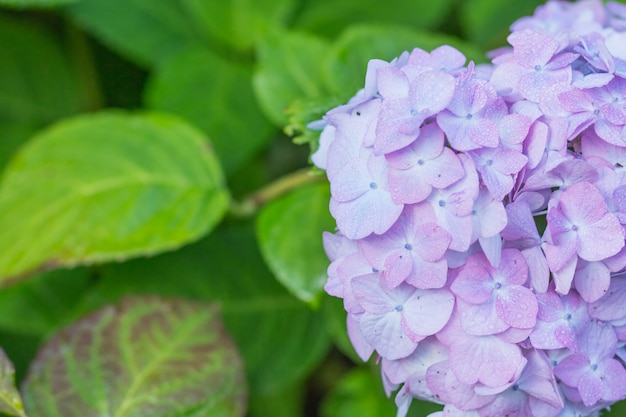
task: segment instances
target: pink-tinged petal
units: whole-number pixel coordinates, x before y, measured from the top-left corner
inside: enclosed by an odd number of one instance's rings
[[[497,387],[507,384],[515,375],[523,358],[520,348],[516,345],[502,341],[496,336],[476,336],[461,339],[450,347],[450,368],[460,382],[471,385],[479,382],[490,387]]]
[[[378,91],[385,100],[407,98],[409,91],[409,81],[405,73],[398,69],[390,66],[386,66],[382,68],[379,68],[376,72],[376,78]]]
[[[579,269],[575,272],[574,279],[574,285],[577,291],[586,302],[591,303],[601,298],[608,290],[611,281],[610,272],[604,263],[600,262],[591,262],[581,267],[579,262]]]
[[[434,223],[425,223],[419,228],[415,237],[415,249],[417,254],[423,259],[427,261],[434,262],[438,261],[443,258],[451,242],[451,237],[449,233],[438,225]]]
[[[466,135],[475,143],[483,147],[495,148],[499,145],[500,139],[498,125],[490,119],[479,119],[476,124],[471,124],[467,126]]]
[[[601,119],[597,121],[594,125],[594,130],[597,135],[605,141],[610,144],[619,146],[623,147],[626,146],[626,139],[623,134],[622,126],[618,126],[614,125],[607,121]]]
[[[556,271],[552,271],[553,282],[555,283],[555,289],[557,293],[564,294],[568,294],[572,283],[578,261],[578,256],[573,256],[568,260],[562,268]]]
[[[362,239],[358,240],[358,247],[369,264],[373,267],[379,270],[384,270],[386,262],[389,256],[403,251],[401,250],[406,242],[407,237],[403,225],[403,216],[400,216],[397,222],[383,234],[379,235],[374,234]]]
[[[370,177],[367,168],[364,164],[357,160],[348,162],[340,172],[330,182],[331,194],[338,202],[346,202],[354,200],[369,191]]]
[[[452,404],[461,409],[467,410],[471,410],[482,407],[495,399],[495,395],[479,395],[475,393],[473,386],[461,383],[449,369],[449,364],[447,360],[435,364],[429,367],[426,374],[426,383],[436,397],[441,401],[448,404]]]
[[[448,290],[444,289],[423,290],[417,289],[404,305],[402,313],[408,328],[415,334],[424,336],[433,335],[443,328],[450,318],[454,305],[454,296]]]
[[[517,145],[522,143],[528,134],[532,120],[530,117],[520,114],[509,114],[499,121],[499,131],[502,142],[507,146]]]
[[[540,246],[534,246],[521,251],[528,265],[530,286],[534,291],[541,293],[547,291],[549,283],[549,274],[550,272],[546,258]]]
[[[435,124],[430,124],[425,126],[421,129],[419,139],[406,148],[385,155],[390,167],[402,170],[410,168],[418,164],[422,165],[427,161],[437,158],[442,152],[444,148],[444,132]]]
[[[577,257],[576,254],[579,247],[579,241],[577,233],[572,231],[564,232],[560,232],[563,228],[568,226],[569,223],[565,217],[560,214],[557,209],[553,208],[548,213],[548,226],[552,234],[553,244],[545,243],[544,250],[548,264],[553,272],[559,271],[565,267],[572,259]]]
[[[493,267],[499,267],[501,260],[503,243],[501,238],[499,234],[489,237],[480,237],[478,240],[481,248],[489,262]]]
[[[438,66],[432,68],[443,71],[450,71],[462,67],[466,61],[465,55],[455,48],[448,45],[441,45],[430,52],[430,63]]]
[[[595,374],[591,373],[584,373],[578,382],[577,388],[583,402],[585,406],[589,407],[597,403],[602,397],[603,389],[602,382],[599,376]]]
[[[548,136],[549,134],[548,125],[537,120],[532,126],[529,131],[528,137],[524,143],[525,149],[525,153],[528,158],[528,168],[533,169],[538,166],[544,157],[546,151],[546,147],[548,143]]]
[[[360,329],[363,336],[367,343],[374,347],[380,356],[389,359],[397,359],[405,357],[411,354],[418,345],[409,336],[404,333],[401,322],[401,315],[399,312],[382,315],[371,314],[366,312],[360,317]]]
[[[561,195],[559,201],[559,205],[564,215],[572,223],[579,227],[588,224],[592,224],[602,219],[607,211],[606,204],[602,195],[596,187],[587,182],[579,182],[568,187]]]
[[[494,280],[501,283],[509,285],[521,285],[526,283],[528,275],[528,269],[524,258],[518,250],[508,248],[503,251],[501,264],[493,275]]]
[[[382,272],[382,277],[386,285],[390,288],[395,288],[407,278],[413,269],[413,262],[411,258],[405,254],[400,252],[396,252],[387,258],[384,264],[384,269]]]
[[[519,382],[520,389],[532,396],[532,397],[548,404],[558,410],[553,414],[546,415],[556,415],[563,408],[564,403],[555,379],[552,368],[545,354],[536,350],[531,350],[528,354],[528,362],[523,372]]]
[[[562,382],[571,387],[577,387],[581,377],[586,371],[590,364],[589,359],[583,354],[574,353],[561,360],[555,368],[554,370],[555,374]]]
[[[496,292],[496,309],[499,317],[511,327],[526,329],[531,328],[535,326],[538,309],[538,304],[535,295],[527,288],[516,285],[510,285],[501,289]]]
[[[475,203],[474,208],[472,213],[474,220],[473,224],[475,233],[478,233],[480,237],[489,237],[500,233],[507,226],[507,217],[504,205],[501,201],[496,200],[483,188],[480,193],[478,198]]]
[[[481,304],[473,305],[465,302],[459,298],[457,304],[463,329],[468,335],[477,336],[483,336],[497,334],[506,330],[510,327],[499,317],[496,309],[495,300],[491,299]]]
[[[477,265],[466,265],[460,271],[450,287],[453,293],[468,303],[477,304],[481,304],[490,299],[493,293],[493,281],[487,270],[483,266]]]
[[[430,170],[425,173],[427,180],[433,187],[440,188],[445,188],[459,180],[463,177],[465,173],[462,165],[455,153],[450,148],[444,148],[441,154],[437,158],[430,161]]]
[[[410,104],[406,99],[391,99],[383,102],[375,130],[376,138],[373,145],[375,155],[380,156],[403,148],[411,144],[418,136],[420,132],[420,126],[426,117],[417,113],[413,116]]]
[[[617,277],[619,278],[612,278],[608,291],[601,299],[589,305],[589,312],[592,317],[601,320],[608,321],[621,319],[626,316],[626,279]]]
[[[556,320],[561,317],[561,312],[563,308],[563,304],[562,299],[559,295],[552,291],[536,294],[536,298],[538,303],[538,314],[537,318],[541,321],[547,322],[551,322]]]
[[[389,170],[388,186],[394,202],[398,204],[416,204],[421,202],[428,198],[432,190],[432,186],[426,182],[424,176],[419,174],[420,169],[397,170],[393,168]]]
[[[358,356],[365,362],[369,359],[374,351],[374,348],[368,344],[360,330],[360,325],[358,317],[348,313],[347,318],[347,332],[350,340]]]
[[[464,118],[459,117],[453,113],[447,110],[445,110],[437,114],[437,124],[444,130],[453,149],[459,151],[467,151],[480,148],[480,145],[472,140],[468,132],[469,126],[468,121]]]
[[[411,84],[411,88],[414,95],[413,102],[416,109],[420,111],[427,110],[429,116],[437,113],[445,108],[451,101],[455,91],[456,81],[452,75],[443,72],[438,71],[426,71],[420,74]]]
[[[390,195],[385,190],[380,190],[377,192],[368,192],[364,195],[354,200],[343,203],[331,198],[330,203],[330,211],[337,222],[338,229],[347,237],[351,239],[358,239],[366,237],[372,233],[381,234],[390,228],[401,214],[404,205],[395,204],[392,200]]]
[[[448,350],[446,346],[442,344],[434,337],[429,337],[420,342],[417,349],[408,357],[392,361],[383,359],[381,367],[384,374],[393,384],[401,384],[413,375],[426,375],[427,369],[432,365],[448,359]]]
[[[406,282],[417,288],[424,289],[440,288],[444,287],[447,281],[448,265],[446,258],[435,262],[425,261],[418,257],[414,258],[413,270],[411,274],[406,278]]]
[[[624,232],[617,218],[612,213],[606,213],[601,219],[592,224],[583,225],[579,230],[579,238],[580,244],[578,249],[578,253],[581,258],[587,261],[600,261],[616,254],[624,247]]]
[[[510,174],[508,175],[516,174],[524,168],[528,160],[528,158],[517,150],[509,149],[500,149],[497,153],[493,161],[493,169],[494,169],[503,174]]]
[[[515,61],[527,68],[534,68],[536,64],[543,65],[547,64],[557,50],[559,44],[553,38],[528,29],[520,31],[515,31],[508,36],[507,40],[514,48],[513,52]]]
[[[373,314],[383,315],[394,310],[397,305],[401,305],[411,294],[411,289],[405,286],[395,289],[388,289],[380,285],[379,274],[369,274],[362,276],[356,277],[351,280],[352,289],[356,299],[363,308]]]
[[[604,383],[602,395],[602,399],[608,401],[616,401],[624,399],[626,396],[626,370],[620,362],[613,358],[609,358],[602,362],[599,367],[600,373],[604,376],[603,381]]]
[[[557,333],[562,334],[567,328],[559,321],[546,322],[539,320],[530,335],[530,340],[533,347],[537,349],[556,349],[563,348],[564,344],[556,338]]]

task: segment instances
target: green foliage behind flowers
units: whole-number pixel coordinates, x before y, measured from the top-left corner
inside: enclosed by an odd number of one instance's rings
[[[348,417],[365,406],[393,416],[393,409],[369,366],[360,364],[346,340],[343,310],[323,292],[325,257],[320,234],[332,230],[323,176],[308,169],[309,151],[317,148],[318,133],[308,125],[360,89],[369,58],[390,59],[415,46],[430,50],[444,43],[460,48],[470,60],[482,61],[487,48],[504,45],[509,23],[533,8],[518,9],[506,0],[390,1],[377,4],[354,0],[179,0],[0,0],[0,345],[7,354],[0,354],[0,413],[13,416],[81,415],[150,416]],[[427,415],[433,408],[417,409],[413,415]]]

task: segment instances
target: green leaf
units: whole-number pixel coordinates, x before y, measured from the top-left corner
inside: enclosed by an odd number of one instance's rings
[[[193,48],[169,60],[156,71],[149,82],[146,94],[146,103],[152,108],[171,112],[182,116],[202,129],[211,138],[226,173],[231,173],[236,170],[252,155],[268,142],[274,129],[264,116],[255,100],[251,81],[252,71],[246,67],[223,59],[203,48]]]
[[[12,156],[38,129],[35,123],[13,122],[8,121],[4,122],[0,121],[0,172],[2,172]]]
[[[150,67],[162,62],[190,45],[203,41],[201,34],[197,31],[192,18],[178,1],[166,0],[82,0],[66,8],[70,16],[81,26],[90,32],[105,44],[140,65]]]
[[[67,324],[74,319],[71,311],[89,286],[90,278],[90,271],[85,268],[76,268],[71,270],[63,269],[51,271],[21,282],[8,288],[3,288],[0,292],[0,329],[40,336],[46,335],[63,325]]]
[[[626,415],[626,401],[623,400],[616,403],[610,407],[610,410],[604,409],[606,410],[602,410],[602,417],[620,417]]]
[[[0,187],[0,248],[0,283],[43,268],[117,260],[176,248],[207,233],[221,218],[226,210],[228,199],[218,162],[203,136],[178,119],[164,114],[150,114],[131,115],[120,112],[106,112],[101,114],[80,116],[60,123],[41,133],[19,152],[7,169]]]
[[[429,51],[445,44],[458,48],[469,59],[480,61],[486,60],[483,53],[470,45],[448,35],[420,32],[407,28],[399,26],[365,25],[353,25],[344,31],[333,45],[324,66],[326,80],[332,91],[338,94],[346,94],[350,97],[363,87],[368,61],[372,59],[382,59],[388,61],[398,56],[405,51],[410,51],[417,47]]]
[[[294,384],[285,390],[265,396],[254,396],[250,398],[249,405],[249,417],[303,417],[303,412],[305,409],[305,394],[306,384]]]
[[[0,0],[0,6],[7,6],[19,8],[38,7],[52,7],[65,5],[79,1],[80,0]]]
[[[324,400],[321,407],[321,417],[343,417],[350,416],[369,417],[392,416],[396,415],[396,407],[392,401],[386,397],[380,381],[380,375],[373,373],[370,369],[357,368],[343,376],[331,392]]]
[[[461,11],[459,14],[463,28],[466,33],[466,37],[471,41],[487,49],[492,49],[501,47],[507,45],[506,39],[510,32],[509,27],[516,20],[524,16],[531,15],[536,7],[544,3],[544,0],[532,0],[520,2],[513,2],[506,0],[468,0],[461,3]]]
[[[343,417],[350,416],[369,417],[392,416],[396,415],[397,408],[392,399],[386,397],[383,389],[379,369],[374,372],[370,369],[357,368],[344,375],[323,402],[321,408],[321,417]],[[413,400],[410,408],[407,417],[424,417],[442,409],[440,405],[417,400]]]
[[[253,84],[259,103],[269,119],[279,126],[284,126],[289,121],[285,110],[295,100],[303,97],[310,98],[320,97],[327,94],[324,85],[320,60],[327,52],[329,46],[328,42],[320,38],[303,33],[279,31],[278,30],[259,42],[257,53],[259,64],[253,78]]]
[[[107,415],[122,417],[202,417],[236,417],[245,415],[247,393],[244,380],[243,365],[232,340],[223,329],[216,306],[190,302],[182,299],[164,299],[146,296],[125,298],[119,305],[104,307],[57,334],[42,348],[31,366],[23,387],[26,411],[39,417],[93,417]]]
[[[355,363],[363,363],[357,354],[348,336],[347,323],[347,314],[342,299],[328,295],[324,295],[322,299],[322,306],[321,311],[325,326],[335,345],[341,352]]]
[[[183,0],[183,4],[189,9],[190,13],[198,22],[198,26],[205,30],[208,35],[236,49],[243,50],[249,50],[261,38],[265,36],[270,30],[276,27],[284,27],[287,18],[294,7],[294,0],[265,0],[261,2],[253,0],[230,0],[226,1],[204,0]]]
[[[14,123],[40,127],[64,116],[76,113],[81,109],[81,99],[75,78],[67,59],[57,42],[53,41],[53,37],[43,31],[37,26],[0,16],[0,123],[5,125]]]
[[[149,259],[138,259],[119,264],[110,264],[102,267],[99,282],[84,300],[81,310],[90,309],[112,302],[127,294],[156,294],[166,296],[176,296],[220,302],[226,327],[237,343],[245,363],[251,394],[255,396],[264,396],[282,391],[306,377],[324,358],[331,345],[324,324],[319,314],[291,295],[277,282],[264,264],[255,241],[253,223],[222,224],[209,236],[194,244],[186,246],[175,252],[166,253]]]
[[[258,217],[257,228],[258,240],[264,259],[277,278],[289,291],[302,300],[310,303],[317,304],[327,277],[326,271],[329,263],[322,244],[322,232],[335,230],[335,223],[328,210],[330,194],[327,182],[300,188],[284,197],[278,199],[265,206]]]
[[[26,417],[23,406],[21,397],[15,386],[15,370],[13,364],[6,355],[3,349],[0,348],[0,412],[4,413],[11,416],[22,417]]]
[[[353,24],[374,23],[381,23],[393,25],[405,25],[420,29],[437,28],[451,12],[451,7],[457,3],[453,0],[441,0],[437,1],[425,0],[413,0],[409,2],[402,0],[389,0],[364,4],[363,0],[317,0],[308,2],[306,6],[296,20],[295,25],[309,31],[323,34],[330,37],[335,37],[346,27]]]

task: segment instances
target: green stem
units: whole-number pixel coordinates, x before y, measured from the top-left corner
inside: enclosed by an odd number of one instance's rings
[[[262,188],[250,194],[240,201],[232,200],[229,209],[230,214],[236,217],[251,217],[265,204],[301,186],[317,182],[325,178],[321,175],[314,172],[309,168],[304,168],[281,177]]]

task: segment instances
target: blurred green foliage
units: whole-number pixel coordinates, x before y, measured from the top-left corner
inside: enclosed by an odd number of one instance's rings
[[[390,59],[415,46],[430,50],[444,43],[459,47],[469,59],[486,62],[485,51],[505,45],[510,23],[533,10],[539,1],[513,2],[506,0],[391,0],[369,3],[357,0],[0,0],[0,226],[0,332],[0,342],[15,365],[18,383],[44,366],[62,327],[76,331],[85,316],[107,306],[116,306],[126,295],[152,295],[219,304],[221,317],[243,360],[249,393],[247,403],[230,414],[254,417],[311,417],[394,416],[393,400],[385,398],[376,366],[360,363],[348,343],[342,303],[323,294],[326,260],[321,241],[322,231],[332,231],[324,175],[301,173],[308,165],[309,147],[294,145],[284,131],[315,148],[316,135],[305,125],[354,94],[362,85],[369,58]],[[54,390],[43,387],[27,397],[35,410],[39,401],[58,402]],[[425,416],[438,407],[415,403],[410,416]],[[88,389],[71,379],[68,389],[74,393]],[[122,350],[134,348],[131,337],[122,343]],[[177,416],[204,415],[179,409]],[[72,361],[74,372],[81,373],[80,361]],[[127,411],[123,416],[158,415]],[[618,415],[626,409],[619,404],[611,414]],[[94,329],[92,337],[107,337]]]

